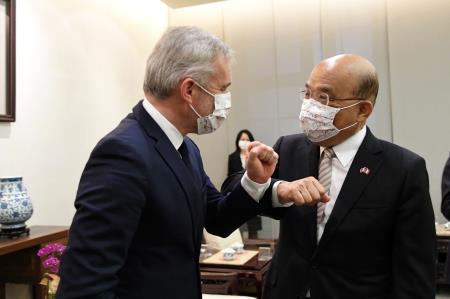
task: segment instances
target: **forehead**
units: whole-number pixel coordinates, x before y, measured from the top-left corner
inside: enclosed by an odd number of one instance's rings
[[[247,133],[243,132],[240,137],[240,139],[249,139],[249,135],[248,137]]]
[[[315,92],[323,92],[327,93],[331,95],[341,95],[341,96],[354,94],[353,93],[357,86],[357,81],[354,75],[344,68],[334,64],[320,64],[314,68],[310,75],[305,86]]]
[[[217,58],[215,60],[213,66],[214,64],[214,72],[210,79],[210,85],[217,88],[223,88],[228,87],[231,83],[231,69],[229,61],[227,60],[223,54],[219,54]]]

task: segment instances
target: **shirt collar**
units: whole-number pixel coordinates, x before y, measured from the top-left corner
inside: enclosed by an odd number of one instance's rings
[[[177,151],[181,145],[183,141],[183,137],[181,133],[177,129],[174,125],[161,114],[147,99],[144,99],[142,103],[144,108],[154,120],[162,130],[169,139],[172,144]]]
[[[357,152],[365,137],[367,129],[365,124],[364,127],[355,134],[343,142],[333,147],[335,153],[337,158],[343,167],[347,167],[349,163],[353,160]],[[320,147],[320,153],[322,154],[324,147]]]

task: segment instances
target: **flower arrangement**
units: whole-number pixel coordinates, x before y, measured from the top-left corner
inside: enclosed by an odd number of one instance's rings
[[[58,243],[51,243],[40,249],[37,254],[42,260],[42,265],[46,272],[42,280],[41,281],[41,285],[45,285],[48,289],[47,296],[48,299],[52,299],[55,297],[57,288],[59,283],[59,272],[60,258],[62,254],[66,247],[65,245]]]

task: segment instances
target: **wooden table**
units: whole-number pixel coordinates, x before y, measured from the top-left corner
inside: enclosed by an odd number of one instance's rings
[[[443,224],[436,226],[437,247],[436,268],[436,283],[439,287],[439,285],[448,286],[450,285],[450,281],[449,254],[448,255],[450,244],[450,230],[446,229]]]
[[[243,265],[217,264],[207,264],[200,262],[200,270],[203,272],[235,273],[237,273],[239,281],[254,281],[256,285],[257,293],[257,298],[261,298],[262,296],[264,278],[268,270],[270,265],[270,261],[258,261],[258,255],[256,255]]]
[[[30,235],[12,239],[0,239],[0,299],[5,299],[5,283],[20,283],[33,285],[34,299],[40,299],[45,297],[39,283],[43,274],[40,258],[36,256],[37,251],[42,247],[49,243],[60,243],[67,244],[68,236],[68,227],[56,226],[32,226],[30,229]]]

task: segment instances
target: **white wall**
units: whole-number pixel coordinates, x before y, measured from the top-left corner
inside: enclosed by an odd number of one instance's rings
[[[425,158],[430,178],[430,191],[438,221],[446,221],[440,212],[442,171],[450,152],[450,97],[449,93],[450,73],[450,1],[444,0],[415,1],[403,0],[388,0],[388,9],[390,68],[392,95],[393,134],[394,142],[411,149]]]
[[[146,58],[167,24],[167,8],[158,2],[142,0],[106,0],[100,1],[48,0],[32,1],[17,1],[17,122],[9,124],[0,124],[0,176],[22,175],[34,204],[35,212],[28,224],[69,224],[74,212],[73,202],[79,177],[91,150],[100,137],[110,130],[126,115],[142,96],[141,89]]]
[[[6,52],[6,32],[5,28],[6,20],[6,5],[3,0],[0,4],[0,61],[1,68],[0,75],[0,114],[6,114],[6,72],[3,71],[6,64],[7,59]]]
[[[9,124],[0,123],[0,176],[17,175],[23,176],[34,205],[35,212],[28,224],[42,224],[69,225],[74,213],[73,203],[80,175],[91,150],[97,141],[120,121],[142,97],[142,83],[146,58],[162,32],[167,26],[167,7],[157,1],[139,0],[22,0],[17,2],[17,122]],[[25,298],[19,293],[10,291],[9,298]]]

